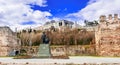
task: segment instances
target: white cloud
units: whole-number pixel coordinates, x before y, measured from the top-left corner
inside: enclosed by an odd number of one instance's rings
[[[120,1],[120,0],[91,0],[87,3],[89,4],[84,8],[78,12],[69,14],[68,13],[67,17],[75,17],[80,19],[81,20],[86,20],[84,19],[91,20],[98,20],[100,15],[117,14],[115,13],[120,14],[120,3],[119,5]]]
[[[94,3],[99,0],[91,0],[87,3],[90,4]]]
[[[15,27],[16,27],[20,29],[24,28],[25,27],[35,26],[40,25],[46,21],[49,20],[47,16],[52,16],[51,13],[50,13],[46,11],[43,12],[39,10],[35,10],[35,12],[32,8],[31,10],[31,6],[28,4],[37,5],[43,7],[48,6],[44,3],[46,3],[46,0],[10,0],[4,1],[6,0],[0,0],[0,26],[10,26],[14,31]],[[27,21],[32,21],[36,23],[37,24],[27,25],[22,25],[23,22],[29,22]]]
[[[51,19],[57,21],[62,20],[60,18],[56,17],[55,17]]]

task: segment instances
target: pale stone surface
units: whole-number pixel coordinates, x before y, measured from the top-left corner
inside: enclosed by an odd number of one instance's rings
[[[120,56],[120,19],[119,19],[117,14],[115,14],[113,19],[112,20],[112,15],[109,15],[108,19],[106,19],[106,16],[101,16],[100,19],[100,24],[96,29],[95,33],[96,45],[96,51],[98,55],[105,56]]]
[[[19,59],[5,58],[0,58],[0,62],[1,64],[0,65],[75,65],[73,64],[77,65],[79,64],[83,65],[81,64],[86,65],[84,64],[89,65],[120,65],[120,58],[112,58],[108,57],[110,58],[106,57],[107,58],[103,57],[94,57],[82,56],[84,57],[80,56],[82,57],[78,56],[76,57],[70,57],[70,59]]]
[[[12,30],[8,27],[0,27],[0,56],[5,56],[9,55],[10,51],[12,51],[14,49],[18,50],[20,45],[19,39],[17,37],[13,31],[12,33]]]
[[[94,55],[95,53],[95,45],[76,45],[78,46],[75,45],[71,46],[67,46],[67,47],[63,45],[59,46],[61,45],[57,46],[50,46],[52,56],[59,56],[70,55],[74,56],[72,55]],[[33,55],[36,56],[39,48],[37,47],[39,46],[33,46],[32,49],[34,49]],[[27,52],[27,49],[30,47],[21,47],[24,48]]]

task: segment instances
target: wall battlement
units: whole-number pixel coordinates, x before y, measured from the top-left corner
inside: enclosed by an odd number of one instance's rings
[[[120,21],[119,17],[118,19],[118,14],[114,14],[114,16],[111,15],[113,14],[109,14],[108,17],[104,15],[101,15],[99,18],[100,23],[104,22],[112,24],[115,23],[119,23]]]

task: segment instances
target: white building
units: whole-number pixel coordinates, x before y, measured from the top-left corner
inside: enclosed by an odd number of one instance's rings
[[[57,29],[62,30],[64,28],[71,28],[71,29],[75,27],[74,25],[75,25],[73,22],[65,20],[56,21],[52,20],[53,21],[47,22],[43,25],[43,30],[50,29],[53,27]]]
[[[66,20],[54,21],[56,20],[52,20],[48,22],[47,22],[43,25],[33,28],[31,29],[36,30],[43,30],[41,31],[46,30],[51,30],[52,28],[60,30],[64,30],[66,28],[72,29],[77,28],[81,28],[83,27],[76,22],[75,23],[71,21]],[[25,30],[27,31],[31,28],[27,28]]]
[[[87,31],[95,31],[95,30],[97,26],[85,26],[81,29],[85,29]]]

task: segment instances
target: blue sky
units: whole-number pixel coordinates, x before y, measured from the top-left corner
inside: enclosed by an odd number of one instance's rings
[[[64,18],[64,16],[66,16],[68,14],[77,12],[86,6],[89,0],[47,0],[47,4],[46,2],[47,6],[46,7],[42,7],[35,5],[34,4],[31,8],[35,10],[48,11],[53,15],[49,18],[57,17],[60,18]]]
[[[32,27],[38,27],[42,25],[48,21],[53,20],[59,20],[64,19],[74,21],[72,22],[77,21],[80,25],[84,25],[84,20],[88,20],[91,21],[95,20],[99,20],[100,15],[106,15],[106,16],[110,14],[114,15],[115,14],[120,14],[120,0],[7,0],[7,3],[6,0],[0,0],[0,26],[9,26],[13,31],[15,28],[22,29]]]

